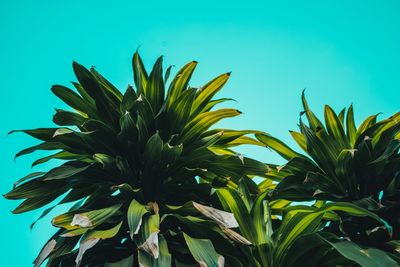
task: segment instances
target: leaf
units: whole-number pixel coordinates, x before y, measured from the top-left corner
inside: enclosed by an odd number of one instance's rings
[[[309,213],[304,213],[300,212],[298,213],[294,213],[294,215],[289,214],[284,217],[282,224],[278,231],[277,237],[278,237],[276,249],[275,253],[276,261],[279,262],[283,259],[285,253],[292,244],[301,236],[315,232],[320,222],[323,217],[323,213],[319,212]]]
[[[225,228],[221,227],[221,229],[225,234],[226,235],[232,240],[240,244],[247,245],[252,245],[252,243],[248,240],[236,232],[231,229],[227,228]]]
[[[350,106],[347,113],[346,120],[346,133],[350,143],[351,147],[355,147],[354,146],[356,139],[356,133],[357,131],[356,126],[354,120],[354,118],[353,105],[350,105]]]
[[[62,195],[65,191],[65,189],[63,188],[57,188],[56,191],[43,195],[39,197],[35,197],[29,198],[25,200],[16,208],[12,211],[13,214],[17,214],[33,210],[44,206],[55,200],[58,196]]]
[[[157,267],[172,266],[172,258],[170,253],[168,249],[167,242],[164,237],[163,235],[158,235],[159,249],[159,256],[156,258],[153,257],[146,252],[141,250],[138,251],[138,256],[139,266],[142,267]]]
[[[128,223],[130,231],[130,234],[131,238],[139,232],[141,224],[142,224],[142,218],[144,214],[148,213],[148,211],[144,206],[134,199],[133,199],[130,204],[128,209],[127,216]]]
[[[307,101],[305,97],[305,90],[303,90],[302,93],[302,102],[304,110],[304,112],[306,115],[311,129],[315,131],[318,127],[323,128],[323,124],[321,122],[310,109]]]
[[[28,180],[36,177],[41,176],[47,172],[34,172],[32,173],[31,173],[21,178],[15,182],[14,183],[14,188],[19,184]]]
[[[169,122],[170,133],[173,134],[181,132],[183,127],[185,126],[189,118],[192,105],[195,95],[195,89],[188,89],[180,95],[173,106],[171,106],[167,113],[167,117]]]
[[[142,227],[140,228],[139,237],[139,243],[138,248],[146,252],[154,258],[157,259],[159,256],[159,243],[158,238],[160,219],[159,214],[153,214],[155,215],[146,216],[143,218]]]
[[[43,143],[24,149],[19,152],[15,155],[15,159],[23,155],[29,154],[34,152],[38,150],[51,150],[64,149],[68,149],[70,148],[61,143],[57,142],[43,142]]]
[[[3,196],[8,199],[13,199],[34,198],[44,196],[52,194],[56,191],[61,190],[66,190],[64,181],[49,181],[45,182],[38,178],[35,178],[16,187],[8,193]]]
[[[168,111],[170,107],[175,104],[175,102],[181,94],[187,87],[189,81],[197,65],[197,61],[192,61],[180,69],[172,81],[169,87],[167,95],[167,109]]]
[[[68,165],[62,165],[62,166],[54,168],[48,172],[43,176],[43,181],[58,180],[65,179],[70,177],[81,173],[88,169],[91,165],[86,165],[82,167],[75,167]]]
[[[342,149],[346,148],[350,148],[350,143],[349,145],[348,140],[344,132],[343,126],[339,119],[332,109],[332,108],[327,105],[326,104],[324,113],[326,126],[329,135],[335,138],[336,142],[340,144]]]
[[[101,209],[88,211],[81,213],[77,213],[76,211],[65,213],[56,217],[52,219],[52,224],[57,227],[61,227],[70,230],[80,228],[92,228],[96,226],[101,224],[117,212],[123,204],[116,204],[116,205],[109,207]]]
[[[198,262],[200,266],[205,267],[220,267],[224,266],[225,261],[223,256],[218,254],[215,250],[211,241],[206,239],[198,239],[192,238],[184,233],[183,234],[184,238],[189,249],[194,259]]]
[[[224,118],[234,117],[241,114],[241,112],[235,109],[219,109],[221,110],[212,111],[203,113],[198,116],[187,124],[181,134],[181,143],[189,142],[208,129],[213,125],[219,121]]]
[[[107,122],[113,123],[113,119],[111,115],[113,111],[109,107],[110,102],[107,98],[104,91],[100,86],[91,72],[77,62],[73,62],[73,68],[76,76],[79,82],[88,95],[95,100],[96,108],[100,117]]]
[[[101,240],[97,238],[93,238],[91,239],[87,239],[80,243],[79,250],[76,259],[75,258],[76,267],[79,267],[82,261],[83,256],[85,252],[96,245],[96,244]]]
[[[133,88],[129,85],[123,97],[122,101],[120,105],[120,110],[121,114],[125,114],[128,110],[128,112],[132,109],[136,102],[138,97],[136,93]]]
[[[195,208],[201,213],[205,216],[213,220],[219,224],[220,225],[227,228],[235,228],[239,226],[233,214],[225,211],[220,210],[210,207],[202,205],[193,201],[192,203]]]
[[[96,70],[93,66],[90,70],[91,74],[92,73],[96,80],[105,92],[109,100],[111,100],[115,105],[116,108],[122,100],[123,97],[120,91],[111,83],[98,72]]]
[[[97,153],[93,155],[93,159],[102,164],[103,168],[107,169],[111,168],[114,164],[115,160],[114,158],[106,154],[101,153]]]
[[[106,262],[104,265],[104,267],[133,267],[134,265],[134,259],[133,255],[130,255],[130,256],[121,260],[117,262]]]
[[[102,240],[111,238],[115,237],[118,233],[121,227],[123,222],[122,221],[110,229],[104,230],[89,230],[85,235],[83,238],[84,239],[94,239],[94,238]]]
[[[36,166],[37,165],[42,164],[48,161],[53,159],[66,160],[82,160],[90,156],[87,155],[71,153],[66,151],[62,151],[39,159],[34,161],[31,166],[32,167]]]
[[[161,138],[158,133],[155,133],[154,135],[150,137],[145,147],[145,150],[143,156],[145,160],[146,158],[146,164],[151,165],[152,165],[153,162],[157,162],[161,157],[161,153],[163,148],[163,142]]]
[[[290,133],[293,138],[299,146],[303,151],[307,152],[307,146],[305,137],[300,133],[295,131],[290,131]]]
[[[344,119],[346,108],[343,108],[338,115],[338,118],[344,129]]]
[[[271,243],[272,241],[271,237],[273,232],[272,225],[271,210],[268,203],[265,199],[268,193],[267,191],[264,193],[259,195],[256,199],[251,211],[251,215],[256,234],[257,238],[256,239],[255,245],[258,245],[266,243]]]
[[[44,141],[50,141],[52,138],[55,132],[58,128],[36,128],[38,129],[33,129],[17,130],[13,130],[9,132],[8,131],[8,135],[19,132],[22,132],[31,136],[37,139]]]
[[[157,113],[161,107],[164,101],[164,86],[163,75],[162,64],[163,56],[159,57],[154,65],[153,69],[150,74],[148,84],[145,89],[144,93],[146,97],[149,101],[152,107],[154,112]]]
[[[37,257],[34,261],[34,267],[36,267],[40,266],[43,262],[52,252],[56,246],[57,242],[55,241],[57,240],[51,239],[42,249]]]
[[[238,224],[242,235],[252,243],[257,243],[257,235],[254,228],[252,219],[249,212],[240,195],[237,191],[230,189],[221,188],[216,191],[219,199],[224,209],[233,213]]]
[[[91,115],[95,115],[96,113],[94,109],[91,105],[91,103],[88,103],[77,94],[70,89],[60,85],[53,85],[51,89],[53,93],[57,96],[68,105],[74,109],[82,113]]]
[[[363,267],[377,267],[382,266],[380,267],[400,266],[392,258],[382,251],[374,248],[364,249],[360,248],[359,246],[352,242],[347,241],[337,242],[336,243],[325,240],[327,242],[333,247],[342,255],[350,260],[351,260]]]
[[[138,51],[136,51],[133,57],[132,63],[133,67],[134,75],[134,79],[138,94],[139,95],[145,92],[146,86],[147,88],[148,79],[149,79],[143,63]]]
[[[272,149],[278,153],[284,158],[288,160],[289,160],[295,157],[300,157],[302,156],[298,153],[294,151],[281,141],[269,135],[263,134],[256,134],[256,138],[262,142],[268,147]]]
[[[199,92],[195,98],[191,112],[190,112],[192,117],[195,116],[205,109],[205,108],[210,101],[217,92],[220,91],[230,77],[230,73],[225,73],[215,78],[199,89]]]
[[[82,125],[86,122],[86,118],[79,114],[72,112],[58,109],[57,108],[56,113],[53,117],[53,122],[58,125],[61,126],[77,126],[78,128],[82,128]]]

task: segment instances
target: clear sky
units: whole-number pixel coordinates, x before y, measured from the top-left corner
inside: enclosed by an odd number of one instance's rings
[[[400,78],[399,71],[400,51],[400,1],[215,1],[93,1],[32,1],[0,1],[0,114],[2,120],[0,127],[0,193],[7,193],[14,181],[30,171],[31,155],[13,162],[13,155],[25,147],[36,143],[27,136],[17,134],[4,138],[9,130],[52,126],[51,120],[54,108],[65,106],[50,93],[51,84],[67,84],[74,79],[71,64],[75,60],[89,67],[93,65],[123,91],[128,83],[132,83],[131,56],[138,46],[146,65],[150,66],[159,55],[164,55],[166,64],[173,64],[178,67],[193,59],[200,62],[191,86],[201,85],[220,73],[232,71],[231,80],[219,96],[235,98],[238,102],[231,104],[244,112],[243,116],[227,121],[224,126],[244,129],[249,128],[266,131],[286,141],[290,140],[288,130],[296,128],[300,106],[300,92],[305,88],[311,106],[320,115],[324,104],[330,104],[336,110],[353,103],[358,121],[370,114],[381,112],[387,117],[400,109]],[[37,211],[14,216],[10,212],[18,203],[0,198],[1,266],[29,266],[54,229],[50,225],[51,216],[43,220],[31,231],[28,226],[41,213]],[[244,149],[243,153],[267,162],[282,162],[277,156],[262,149]],[[46,170],[53,163],[35,170]]]

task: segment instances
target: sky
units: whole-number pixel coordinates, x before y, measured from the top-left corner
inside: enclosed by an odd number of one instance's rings
[[[132,81],[131,57],[138,47],[146,66],[150,67],[160,55],[164,56],[165,66],[175,65],[175,70],[192,60],[200,61],[191,83],[192,86],[201,86],[219,74],[232,71],[231,79],[219,96],[237,99],[229,105],[243,111],[243,116],[223,122],[222,126],[239,129],[255,129],[267,132],[293,145],[288,130],[296,129],[301,109],[300,95],[304,87],[311,107],[318,115],[322,115],[323,106],[328,103],[337,111],[353,103],[358,123],[366,116],[380,112],[383,119],[400,110],[400,77],[399,73],[400,51],[400,1],[395,1],[208,1],[93,1],[32,1],[0,1],[0,143],[1,159],[0,191],[3,195],[11,189],[14,181],[30,172],[30,163],[42,153],[13,160],[14,154],[23,148],[37,143],[30,138],[20,134],[6,135],[11,130],[53,126],[51,119],[55,108],[66,107],[49,91],[52,84],[68,85],[73,80],[72,64],[74,60],[88,67],[93,66],[123,91]],[[63,211],[65,207],[56,210],[30,230],[29,226],[40,214],[41,210],[13,216],[10,211],[19,203],[0,198],[0,226],[2,266],[29,266],[47,240],[55,230],[50,224],[51,217]],[[269,163],[284,163],[278,156],[262,148],[243,148],[244,154]],[[57,163],[50,163],[34,170],[45,171]]]

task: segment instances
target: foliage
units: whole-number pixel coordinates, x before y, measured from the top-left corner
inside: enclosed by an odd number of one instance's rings
[[[123,94],[93,68],[89,70],[77,63],[72,64],[78,82],[73,83],[75,90],[59,85],[52,86],[53,92],[73,110],[57,109],[53,119],[57,127],[12,131],[25,133],[41,141],[38,145],[21,150],[16,157],[42,150],[54,152],[34,161],[32,167],[55,159],[61,164],[46,172],[34,172],[18,180],[5,198],[25,200],[12,212],[21,213],[40,208],[55,202],[38,219],[44,218],[56,206],[69,203],[69,210],[53,218],[52,223],[58,230],[45,245],[33,264],[38,267],[47,261],[47,266],[254,266],[276,267],[283,266],[399,266],[399,146],[399,114],[378,122],[373,115],[356,128],[352,108],[337,115],[328,105],[325,110],[325,125],[311,112],[303,94],[304,111],[309,122],[307,127],[300,119],[300,132],[292,132],[293,137],[309,156],[299,154],[279,140],[260,131],[223,129],[215,128],[215,124],[226,118],[238,116],[240,111],[228,108],[216,109],[217,105],[230,99],[214,99],[216,95],[228,80],[230,73],[221,74],[200,88],[190,87],[189,82],[198,62],[189,62],[168,82],[172,67],[163,72],[162,56],[156,61],[149,75],[137,51],[133,58],[133,66],[135,89],[130,85]],[[289,161],[283,166],[263,163],[235,152],[238,145],[255,145],[270,147]],[[261,177],[263,182],[256,184],[253,177]]]
[[[265,165],[255,160],[237,154],[231,149],[242,144],[260,144],[257,140],[247,136],[259,132],[250,130],[208,129],[222,119],[240,115],[239,110],[227,108],[211,110],[218,104],[228,99],[212,99],[228,80],[230,73],[222,74],[200,88],[191,88],[188,84],[198,62],[189,62],[177,73],[165,91],[166,84],[171,68],[166,69],[165,77],[162,68],[162,56],[157,60],[151,72],[147,74],[139,54],[135,53],[133,63],[135,91],[130,85],[124,95],[93,68],[89,70],[74,62],[73,67],[78,82],[73,84],[78,93],[64,86],[56,85],[51,88],[54,93],[75,111],[57,109],[53,121],[60,127],[20,130],[42,141],[42,143],[23,150],[15,156],[18,157],[39,150],[51,150],[55,153],[35,161],[33,166],[55,159],[65,162],[47,172],[38,172],[28,175],[17,182],[15,188],[4,196],[9,199],[26,199],[12,212],[19,213],[39,208],[61,197],[57,204],[74,203],[69,211],[54,218],[52,224],[60,229],[51,239],[36,261],[37,266],[49,255],[49,266],[70,266],[74,260],[77,265],[95,264],[110,260],[121,260],[134,252],[134,259],[143,265],[149,264],[165,266],[166,262],[171,262],[171,254],[166,246],[177,246],[176,250],[190,249],[190,259],[203,259],[194,252],[203,246],[212,247],[212,243],[199,241],[168,224],[168,216],[179,216],[180,209],[169,209],[196,201],[208,204],[212,202],[210,195],[212,187],[225,186],[234,188],[241,177],[263,176],[267,170]],[[79,251],[73,249],[79,241]]]
[[[289,161],[277,171],[272,171],[267,175],[281,181],[271,193],[272,199],[281,198],[296,201],[309,201],[316,200],[332,202],[349,202],[375,213],[382,219],[382,223],[363,218],[344,217],[342,223],[331,223],[328,230],[349,237],[353,240],[365,246],[373,246],[397,254],[399,249],[398,244],[400,237],[400,140],[400,112],[386,119],[377,121],[378,114],[370,116],[362,122],[358,128],[355,124],[352,106],[336,115],[330,106],[325,106],[324,114],[325,124],[322,123],[310,109],[303,92],[302,100],[308,126],[301,119],[299,124],[300,132],[290,131],[291,135],[300,147],[306,152],[307,156],[296,152],[278,139],[266,134],[257,135],[258,139]]]

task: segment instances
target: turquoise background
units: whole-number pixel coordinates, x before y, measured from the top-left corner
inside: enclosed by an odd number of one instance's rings
[[[73,59],[89,67],[93,65],[123,90],[132,82],[131,57],[138,45],[145,63],[150,66],[160,54],[165,55],[166,65],[173,64],[178,67],[195,58],[200,63],[191,85],[197,87],[220,73],[232,71],[231,79],[220,97],[234,97],[239,102],[231,104],[244,112],[243,116],[227,121],[224,126],[264,130],[291,143],[288,130],[296,128],[300,107],[300,93],[304,87],[311,105],[320,115],[325,102],[331,105],[337,110],[353,102],[358,122],[369,114],[381,112],[385,118],[399,110],[400,82],[399,68],[400,54],[400,1],[395,1],[162,1],[0,1],[0,108],[1,120],[0,133],[1,169],[0,192],[5,193],[12,188],[13,181],[29,172],[31,156],[20,158],[14,164],[13,156],[17,151],[36,142],[27,136],[16,134],[6,137],[8,130],[52,126],[51,118],[55,107],[65,107],[49,90],[52,84],[67,84],[74,79],[71,64]],[[50,216],[39,222],[31,232],[29,225],[41,212],[37,211],[19,215],[9,213],[18,203],[0,198],[0,241],[1,266],[29,266],[54,229],[50,225]],[[267,162],[283,162],[277,156],[264,149],[246,149],[241,152]],[[45,170],[57,163],[54,162],[34,170]],[[52,213],[57,214],[62,208]]]

